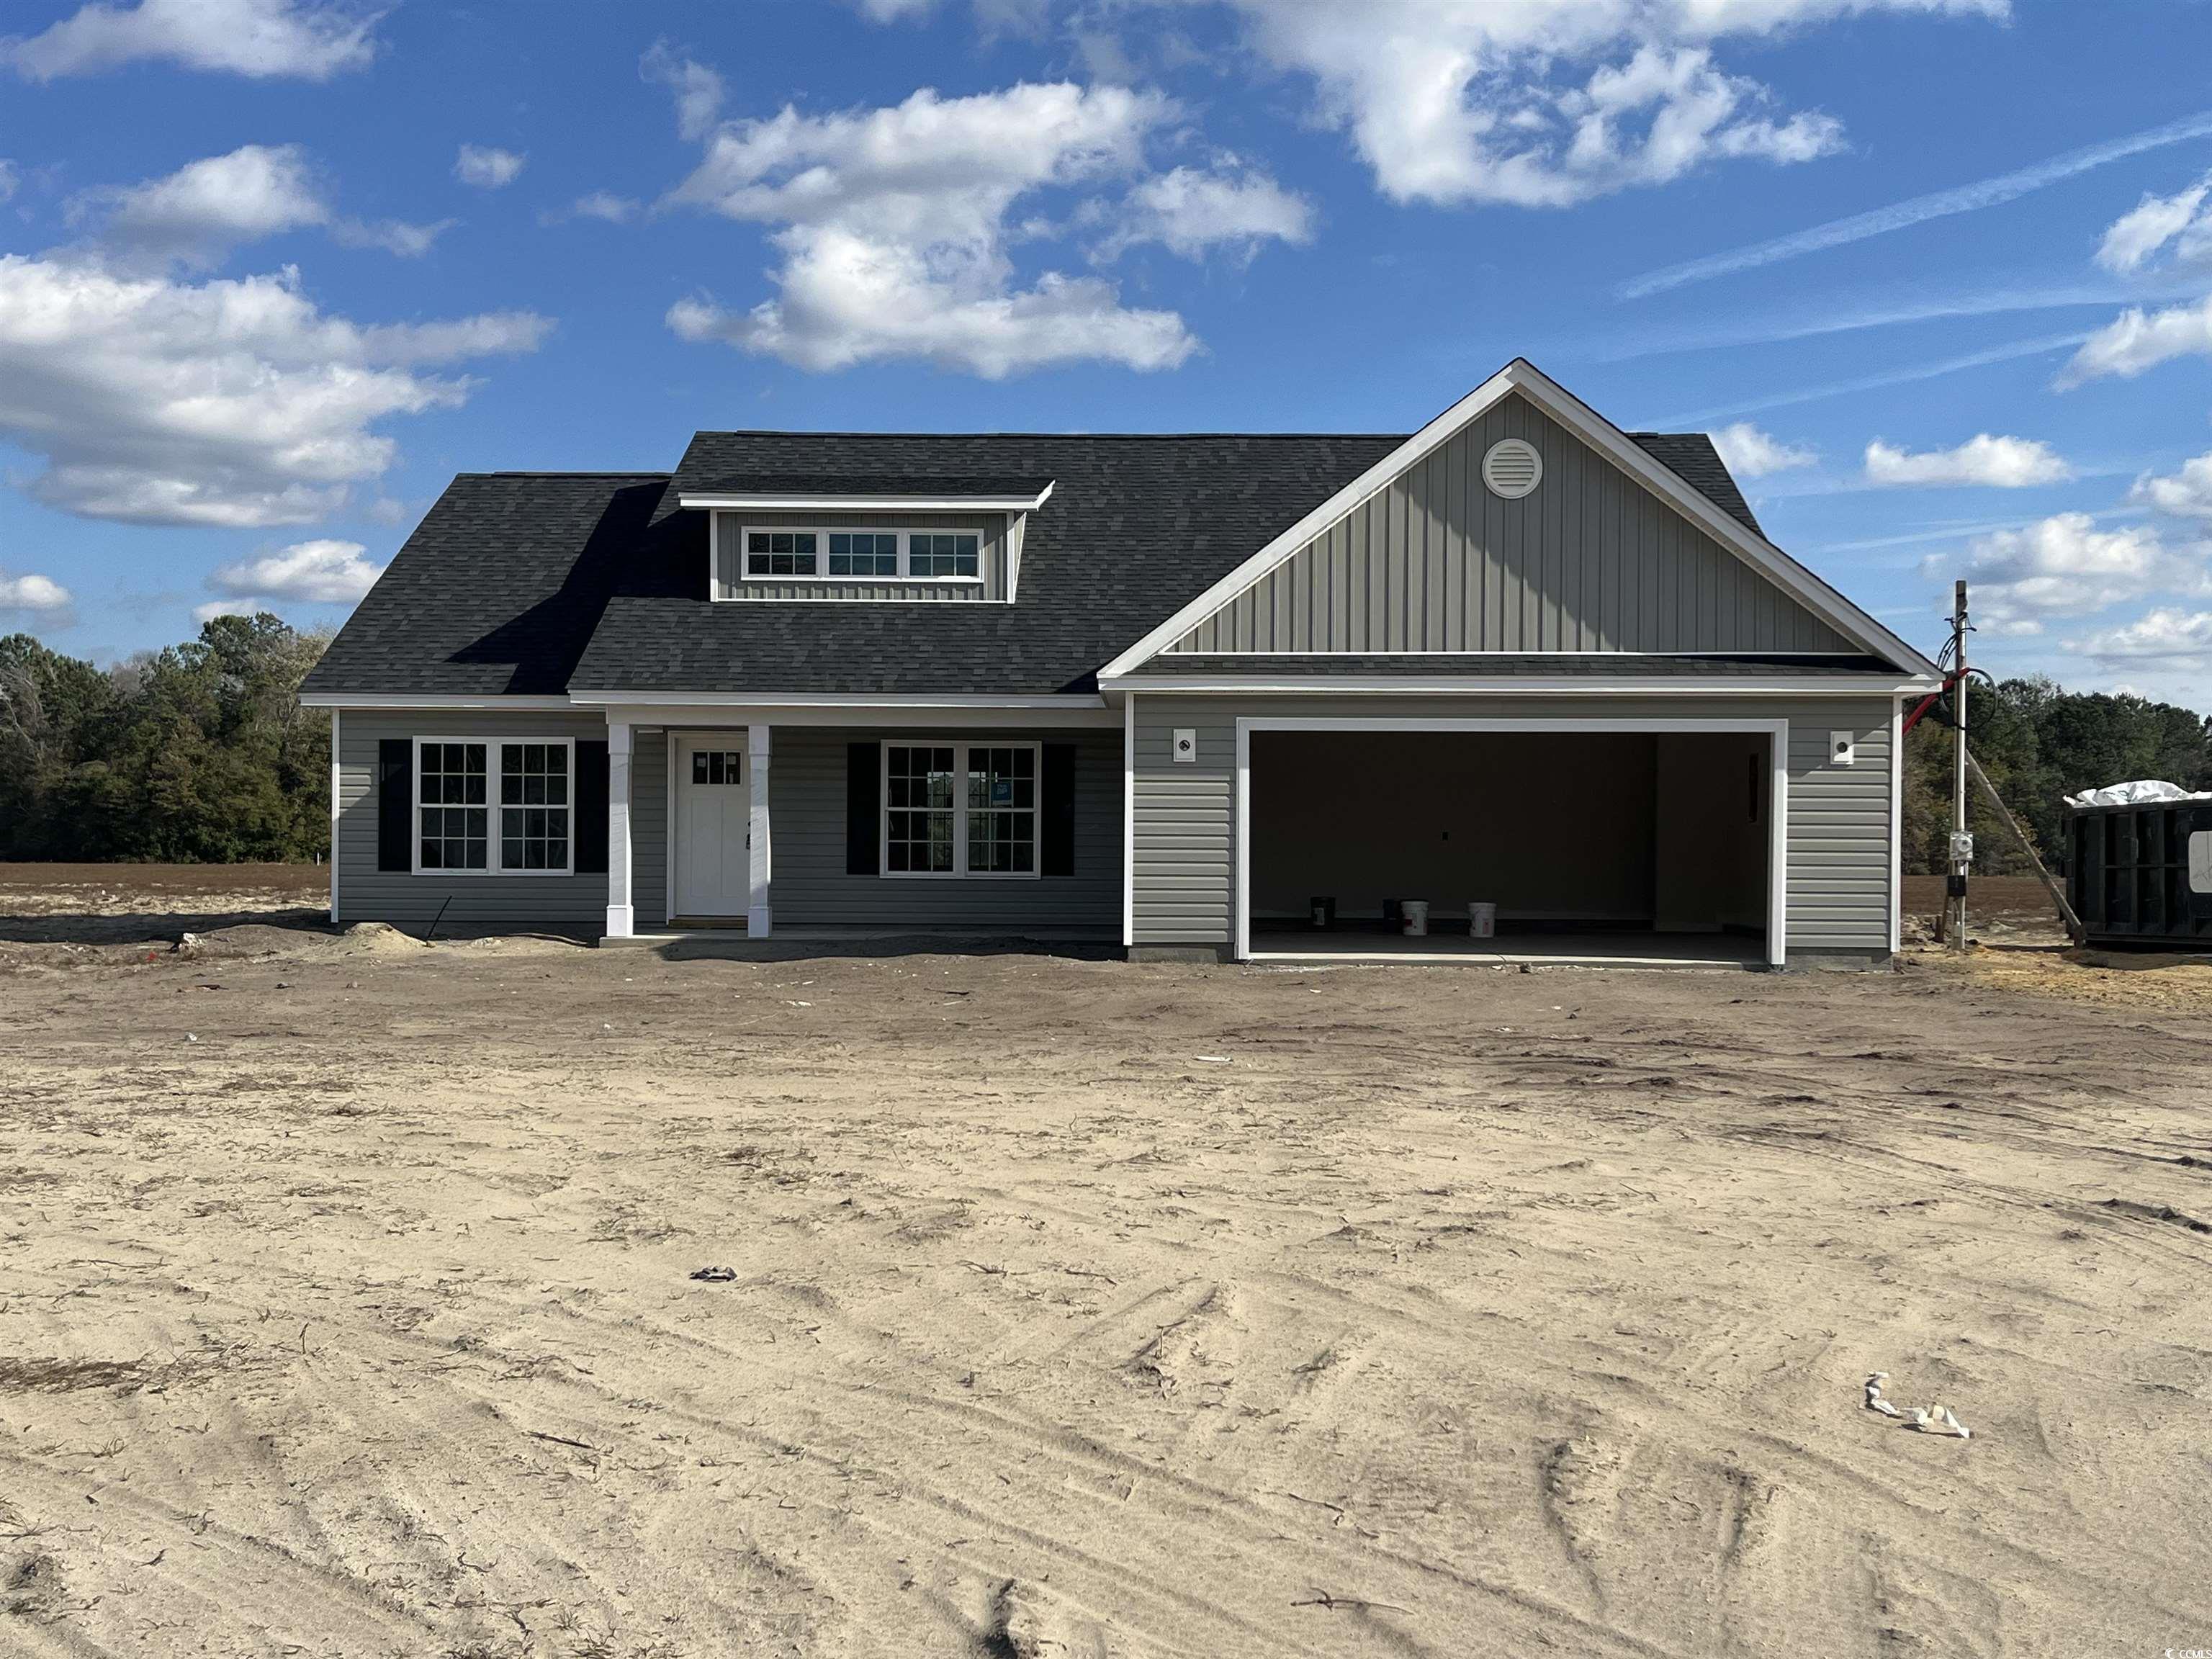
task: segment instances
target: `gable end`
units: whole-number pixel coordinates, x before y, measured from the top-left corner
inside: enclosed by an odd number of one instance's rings
[[[1166,647],[1166,654],[1459,653],[1855,653],[1863,649],[1517,391],[1498,400]],[[1511,438],[1531,443],[1542,459],[1542,480],[1528,495],[1508,500],[1485,487],[1481,465],[1493,446]]]

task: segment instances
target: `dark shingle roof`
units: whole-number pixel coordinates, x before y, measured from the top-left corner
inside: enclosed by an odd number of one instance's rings
[[[1764,532],[1707,434],[1628,433],[1626,436],[1752,532],[1763,537]]]
[[[674,474],[464,474],[453,481],[303,686],[308,693],[556,693],[568,690],[784,691],[823,694],[1041,694],[1091,689],[1096,670],[1404,441],[1399,434],[1086,435],[700,432]],[[706,514],[678,508],[680,493],[1034,494],[1049,481],[1054,493],[1026,525],[1018,604],[708,601]],[[1634,434],[1641,446],[1752,529],[1757,525],[1703,435]]]
[[[702,446],[696,442],[672,481],[678,495],[702,495],[823,496],[834,497],[881,494],[884,482],[879,475],[861,471],[839,472],[831,468],[804,472],[765,472],[750,470],[740,458],[726,465],[714,455],[698,456]],[[1033,498],[1054,481],[1047,477],[988,474],[902,475],[897,481],[899,489],[913,495],[972,498]]]
[[[915,693],[1042,694],[1089,688],[1096,669],[1403,441],[1394,436],[1096,436],[700,433],[672,483],[659,522],[682,549],[653,583],[616,593],[573,679],[577,689]],[[814,471],[836,478],[866,477],[886,494],[909,490],[911,480],[990,476],[1051,479],[1053,495],[1027,520],[1017,604],[704,603],[705,515],[677,512],[676,497],[692,477],[793,475]]]
[[[647,557],[649,526],[665,494],[668,474],[501,474],[458,475],[426,515],[306,680],[304,693],[560,694],[591,636],[618,574]]]
[[[1622,653],[1585,655],[1484,653],[1455,655],[1261,654],[1165,653],[1154,656],[1131,672],[1137,677],[1169,677],[1187,674],[1269,679],[1312,676],[1502,677],[1657,678],[1668,677],[1794,678],[1865,672],[1893,681],[1897,671],[1870,655],[1738,656],[1650,656]]]

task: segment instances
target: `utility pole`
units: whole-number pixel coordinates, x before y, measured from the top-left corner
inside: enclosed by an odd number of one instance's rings
[[[1966,583],[1961,579],[1954,586],[1953,672],[1955,675],[1954,796],[1944,918],[1944,939],[1953,951],[1964,951],[1967,946],[1966,890],[1972,854],[1972,837],[1967,828],[1968,799],[1967,635],[1970,629]]]

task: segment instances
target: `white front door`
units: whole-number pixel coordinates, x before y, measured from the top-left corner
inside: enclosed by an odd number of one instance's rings
[[[736,918],[746,915],[750,902],[749,835],[750,789],[744,732],[679,734],[676,737],[676,916],[685,918]]]

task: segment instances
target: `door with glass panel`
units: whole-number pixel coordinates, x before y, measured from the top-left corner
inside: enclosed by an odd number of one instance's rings
[[[742,736],[730,733],[679,734],[674,738],[677,817],[674,915],[704,920],[744,917],[750,905],[750,781]]]

